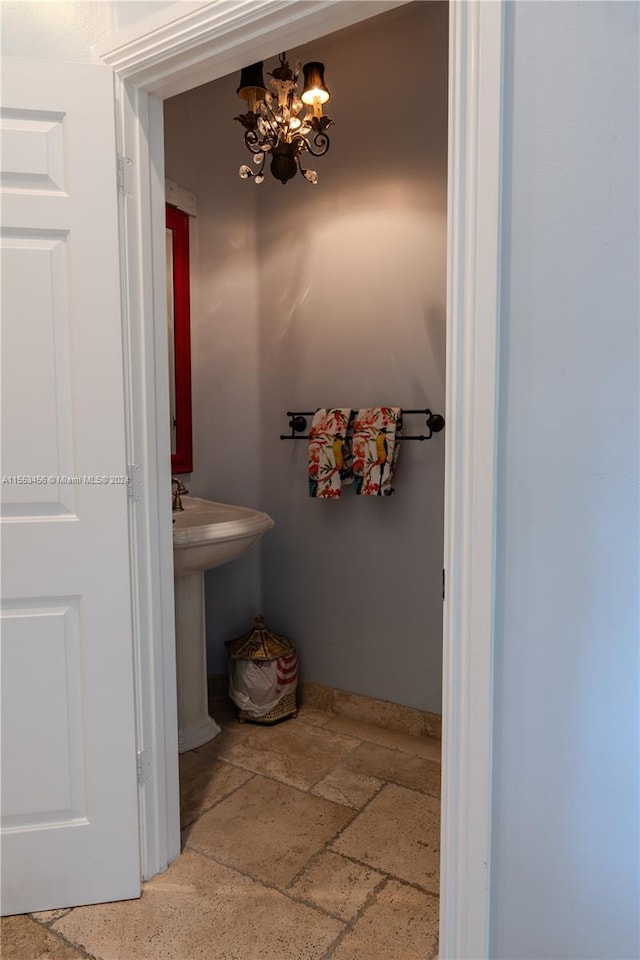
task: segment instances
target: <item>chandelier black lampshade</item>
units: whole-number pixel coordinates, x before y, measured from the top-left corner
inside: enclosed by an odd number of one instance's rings
[[[263,60],[242,69],[240,81],[237,91],[238,96],[247,101],[250,97],[250,91],[261,92],[263,97],[266,91],[263,75]],[[262,98],[257,96],[258,99]]]
[[[304,84],[301,96],[302,101],[308,105],[313,105],[316,98],[319,98],[320,103],[324,104],[330,99],[330,95],[325,85],[324,78],[324,64],[316,61],[307,63],[303,66]]]

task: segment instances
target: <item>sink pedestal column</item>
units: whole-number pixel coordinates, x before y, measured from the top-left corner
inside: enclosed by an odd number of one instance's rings
[[[208,700],[204,589],[204,575],[202,571],[185,576],[176,577],[174,581],[175,596],[178,724],[178,744],[180,753],[195,749],[221,733],[221,727],[208,714]]]

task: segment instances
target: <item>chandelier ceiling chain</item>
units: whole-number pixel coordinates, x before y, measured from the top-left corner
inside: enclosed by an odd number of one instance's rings
[[[326,132],[334,120],[323,115],[321,106],[331,98],[324,82],[324,64],[314,61],[303,65],[303,92],[298,93],[299,63],[293,72],[286,59],[286,53],[281,53],[279,66],[270,74],[269,91],[264,84],[261,61],[243,69],[237,94],[247,102],[248,112],[234,118],[245,127],[244,140],[248,150],[253,154],[255,169],[244,163],[238,173],[242,179],[254,179],[257,184],[264,181],[264,168],[267,156],[271,157],[270,169],[273,176],[284,184],[299,171],[308,182],[315,184],[318,178],[315,170],[303,167],[302,156],[305,152],[319,158],[329,150],[330,140]],[[301,116],[304,106],[308,107],[305,116]]]

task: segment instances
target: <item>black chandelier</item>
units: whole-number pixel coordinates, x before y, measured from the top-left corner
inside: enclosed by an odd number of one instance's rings
[[[253,158],[256,169],[244,164],[239,168],[239,176],[244,179],[253,178],[258,184],[264,181],[264,167],[267,156],[271,156],[270,170],[273,176],[284,184],[299,171],[308,182],[315,184],[318,178],[316,171],[302,166],[302,155],[306,152],[317,158],[329,150],[330,142],[326,130],[334,121],[322,115],[322,105],[331,98],[324,82],[324,63],[310,62],[303,66],[304,83],[300,95],[297,86],[300,66],[293,72],[282,52],[279,66],[270,74],[269,91],[265,86],[261,61],[243,69],[237,94],[247,102],[248,112],[235,118],[245,127],[245,143]],[[307,110],[304,116],[299,116],[306,105]]]

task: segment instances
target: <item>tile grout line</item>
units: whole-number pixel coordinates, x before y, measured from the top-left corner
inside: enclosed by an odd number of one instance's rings
[[[243,787],[251,782],[258,775],[250,771],[244,770],[244,768],[234,767],[236,769],[240,769],[250,774],[247,778],[223,796],[213,803],[205,810],[200,813],[194,818],[180,827],[181,836],[189,827],[193,827],[203,817],[225,800],[229,799],[235,793]]]
[[[333,800],[322,793],[317,789],[330,775],[341,768],[335,767],[328,774],[319,781],[310,789],[309,793],[316,796],[355,810],[359,813],[362,808],[356,806],[351,802],[347,802],[343,803],[339,800]],[[368,779],[377,780],[381,787],[374,787],[374,793],[365,802],[365,803],[375,795],[379,791],[386,781],[378,777],[369,776]],[[348,801],[350,801],[349,796],[342,790],[338,786],[334,784],[331,788]],[[368,776],[352,771],[348,768],[344,768],[344,772],[351,773],[364,779]]]
[[[354,746],[342,760],[340,760],[335,764],[308,788],[306,792],[310,793],[316,787],[331,773],[341,766],[345,758],[351,756],[363,741],[358,739]]]
[[[384,743],[379,740],[371,739],[366,736],[347,732],[340,730],[335,730],[327,725],[336,720],[345,720],[386,731],[408,737],[413,737],[419,742],[423,740],[427,740],[442,744],[439,738],[411,734],[371,723],[367,721],[356,720],[353,718],[334,715],[324,724],[317,728],[327,730],[343,736],[392,750],[397,753],[408,754],[441,766],[441,760],[437,760],[431,757],[427,757],[418,751],[404,748],[395,744]],[[313,726],[311,723],[307,726]]]
[[[222,759],[218,762],[223,762],[234,768],[250,773],[253,777],[258,776],[270,781],[297,791],[301,793],[334,805],[343,809],[348,809],[354,811],[354,815],[360,812],[359,809],[328,799],[320,795],[312,794],[311,789],[321,782],[328,773],[322,777],[310,787],[302,787],[293,784],[288,781],[281,780],[270,774],[257,771],[242,766],[238,763],[234,763],[226,759]],[[242,783],[233,792],[246,784]],[[333,766],[331,770],[336,769]],[[248,779],[245,783],[249,783]]]
[[[441,794],[437,794],[384,777],[380,775],[366,774],[344,765],[344,760],[340,760],[309,787],[302,787],[289,781],[279,779],[275,776],[243,766],[239,761],[225,757],[213,758],[232,767],[248,772],[254,775],[258,775],[290,787],[304,793],[309,794],[333,771],[340,769],[381,781],[382,784],[392,784],[435,799],[441,800]],[[346,804],[341,804],[337,801],[327,800],[341,806],[346,806],[359,812],[361,808],[356,808]],[[350,757],[361,743],[369,741],[359,741],[356,747],[350,751],[346,758]],[[318,794],[311,794],[322,799],[329,799]],[[436,761],[426,761],[440,767]],[[395,751],[401,753],[404,751]]]
[[[381,785],[372,796],[368,798],[361,808],[355,810],[355,815],[351,820],[338,830],[338,831],[331,840],[327,841],[326,848],[330,849],[329,845],[334,843],[343,833],[368,807],[380,794],[389,783],[387,781],[381,780]],[[331,852],[339,853],[339,851],[331,850]],[[367,866],[371,868],[371,865],[365,865]]]
[[[395,744],[384,743],[379,740],[369,738],[365,736],[334,729],[327,725],[334,721],[344,719],[366,726],[373,727],[407,737],[414,737],[418,742],[425,740],[441,743],[437,738],[420,736],[402,732],[375,724],[346,717],[332,716],[323,725],[308,723],[301,719],[299,723],[304,723],[307,727],[319,730],[326,730],[342,737],[368,743],[392,750],[397,753],[408,754],[441,766],[441,761],[424,755],[420,752],[405,748]],[[254,729],[266,725],[253,724]],[[300,718],[290,718],[295,720]]]
[[[360,908],[334,940],[321,960],[330,960],[338,947],[352,930],[354,929],[357,923],[370,907],[376,903],[379,894],[387,884],[389,880],[389,876],[383,874],[379,882],[369,894]]]
[[[45,923],[37,920],[33,915],[29,914],[29,918],[40,927],[44,927],[61,942],[66,946],[81,954],[83,960],[102,960],[98,956],[90,953],[81,945],[69,939],[52,925],[65,917],[76,908],[69,908],[62,916],[58,917],[51,921],[51,926]]]
[[[225,868],[282,896],[293,902],[313,910],[326,917],[344,924],[346,921],[320,906],[307,901],[300,897],[294,895],[286,889],[278,886],[274,883],[252,874],[235,865],[231,864],[212,854],[194,845],[188,845],[187,849],[201,857]]]
[[[233,769],[243,770],[241,771],[250,775],[247,778],[224,794],[207,807],[201,811],[194,817],[188,821],[180,824],[180,832],[184,831],[187,827],[191,826],[197,822],[200,818],[213,809],[224,800],[231,796],[244,785],[250,782],[256,775],[254,772],[229,764]],[[216,760],[217,764],[225,761]]]
[[[326,842],[322,849],[318,851],[302,866],[298,872],[287,885],[287,889],[299,879],[312,863],[324,853],[333,853],[370,870],[382,874],[384,878],[388,878],[392,876],[386,872],[369,864],[359,861],[352,857],[346,856],[339,851],[332,849],[332,845],[382,791],[389,784],[382,780],[380,786],[376,791],[365,803],[361,808],[355,810],[355,815],[342,827],[337,832],[331,839]]]
[[[438,900],[440,896],[439,892],[435,892],[414,882],[405,879],[378,866],[373,865],[341,851],[333,849],[331,846],[327,846],[327,852],[335,853],[347,860],[357,865],[379,873],[385,874],[387,878],[395,881],[404,886],[409,887],[421,893]],[[331,840],[329,844],[334,843]]]
[[[335,719],[335,715],[326,714],[327,711],[317,710],[318,713],[325,713],[327,718],[322,724],[317,724],[306,720],[298,714],[294,719],[298,719],[301,723],[305,723],[309,726],[315,726],[321,729],[325,727],[328,723]],[[313,707],[308,709],[314,709]]]
[[[340,731],[328,731],[333,734],[333,739],[338,738],[349,741],[353,740],[357,741],[356,746],[360,743],[362,739],[352,734],[341,733]],[[241,739],[238,744],[234,744],[228,749],[232,750],[237,746],[251,738],[251,734],[254,730],[267,729],[266,725],[253,724],[251,729]],[[301,720],[300,723],[308,730],[322,731],[326,729],[326,725],[321,726],[305,722]],[[286,724],[288,719],[296,720],[298,718],[287,718],[275,726],[286,728]],[[233,728],[225,728],[230,731]],[[213,742],[217,739],[213,737]],[[226,730],[223,727],[223,732]],[[203,748],[196,748],[198,750]]]
[[[325,726],[318,727],[312,724],[306,724],[307,727],[319,730],[327,729],[335,735],[354,741],[354,745],[348,752],[345,757],[332,767],[333,770],[343,765],[345,760],[353,754],[362,743],[367,743],[381,748],[390,750],[394,753],[402,755],[409,755],[414,757],[436,767],[441,768],[441,761],[428,757],[423,756],[419,753],[404,749],[400,747],[387,745],[374,740],[370,740],[365,737],[358,737],[354,734],[343,733],[342,731],[333,731]],[[239,763],[221,756],[214,758],[245,770],[250,768],[244,767]],[[309,787],[305,788],[305,792],[310,792],[319,782],[332,771],[328,771]],[[436,796],[435,794],[431,794],[421,790],[420,792],[432,796]],[[237,744],[233,744],[228,750],[233,750]],[[260,771],[250,771],[253,773],[260,773]],[[241,743],[247,738],[243,737]],[[380,777],[374,777],[377,779],[384,779]],[[405,784],[397,784],[400,786],[405,786]],[[303,789],[296,786],[295,789]],[[403,735],[411,736],[409,733]],[[379,728],[383,730],[388,728]],[[407,788],[411,790],[416,788]]]
[[[251,770],[226,760],[220,760],[235,768],[248,772],[252,775],[230,793],[234,793],[255,777],[258,776],[328,803],[332,803],[335,806],[353,811],[353,817],[343,826],[329,843],[334,842],[340,835],[369,805],[382,791],[387,786],[394,786],[424,796],[428,796],[434,799],[440,799],[440,797],[395,781],[385,779],[379,776],[360,774],[379,781],[380,785],[361,807],[354,807],[349,804],[344,804],[312,792],[325,777],[335,770],[341,767],[341,763],[337,764],[310,787],[303,788],[269,774]],[[358,774],[358,771],[351,771],[348,767],[344,769]],[[213,809],[219,801],[208,809]]]
[[[340,730],[334,731],[343,736],[353,737],[362,741],[391,750],[397,753],[409,754],[420,758],[435,764],[441,765],[441,760],[437,760],[431,757],[427,757],[423,755],[418,751],[404,748],[394,744],[384,743],[379,740],[374,740],[362,735],[358,737],[356,734],[350,734]],[[393,730],[393,729],[379,726],[374,724],[368,724],[363,721],[352,721],[367,726],[378,726],[378,729],[387,731],[393,733],[397,733],[403,736],[415,736],[415,739],[419,741],[424,739],[428,740],[432,740],[436,743],[441,743],[441,741],[430,737],[422,737]],[[333,719],[351,719],[337,717]],[[333,728],[327,727],[330,731]],[[325,727],[319,728],[324,729]]]
[[[49,920],[39,919],[35,914],[42,911],[36,911],[27,915],[39,924],[48,928],[55,922],[60,919],[61,919],[74,909],[74,907],[69,907],[67,908],[60,908],[63,912],[59,916],[47,919]]]
[[[393,779],[386,775],[370,773],[364,773],[359,770],[354,770],[347,766],[343,766],[342,761],[332,769],[335,770],[342,768],[362,776],[367,776],[381,781],[385,784],[398,786],[404,789],[410,790],[423,796],[428,796],[441,801],[441,787],[439,793],[432,793],[415,785],[411,786],[396,779]],[[441,765],[437,764],[438,768]]]
[[[309,859],[292,878],[283,889],[287,891],[298,881],[304,872],[318,860],[321,856],[327,852],[327,843],[323,847],[314,854]]]
[[[374,795],[365,803],[361,809],[356,812],[356,816],[341,828],[331,840],[327,841],[326,850],[337,854],[361,866],[381,872],[385,873],[387,877],[396,880],[404,885],[412,887],[421,892],[439,899],[439,892],[435,893],[419,885],[406,880],[388,871],[359,859],[342,851],[337,849],[333,846],[346,830],[354,823],[357,818],[382,792],[388,786],[401,786],[402,789],[410,790],[411,789],[388,781],[382,781],[382,785]],[[412,792],[423,794],[419,791],[413,790]]]

